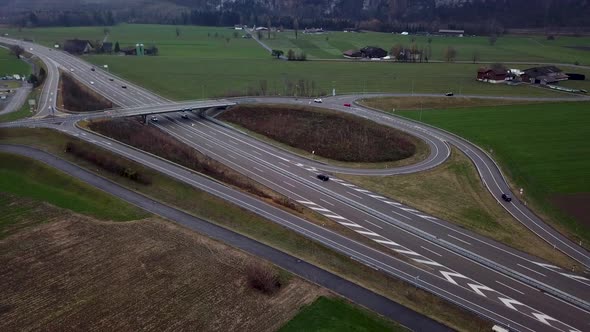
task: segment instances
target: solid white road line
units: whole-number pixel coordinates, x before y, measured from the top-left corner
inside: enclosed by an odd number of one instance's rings
[[[292,186],[290,187],[296,188],[296,186],[288,182],[284,181],[281,181],[287,185]]]

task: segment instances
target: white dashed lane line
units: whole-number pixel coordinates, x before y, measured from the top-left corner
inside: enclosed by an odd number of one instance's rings
[[[362,199],[362,197],[350,192],[347,192],[347,194],[355,197],[359,199]]]
[[[421,248],[430,252],[440,257],[442,257],[442,255],[434,251],[423,246],[421,246]]]
[[[448,237],[450,237],[456,240],[464,243],[468,245],[470,245],[472,244],[464,240],[458,238],[452,235],[448,234]]]
[[[329,202],[325,200],[320,198],[321,201],[329,205],[334,206],[336,206],[334,204]]]
[[[546,275],[544,274],[527,267],[519,263],[517,263],[517,265],[532,272],[536,273],[544,277],[546,277]]]
[[[380,229],[384,228],[383,227],[376,224],[365,219],[364,221]]]
[[[501,282],[497,281],[494,281],[497,283],[511,290],[521,294],[524,295],[524,293],[509,286]]]

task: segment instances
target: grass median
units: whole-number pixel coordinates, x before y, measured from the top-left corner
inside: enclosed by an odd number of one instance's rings
[[[487,328],[491,326],[488,322],[435,296],[414,287],[406,283],[352,260],[300,235],[208,194],[139,165],[132,165],[151,178],[151,185],[146,186],[122,177],[105,172],[85,161],[77,160],[64,152],[63,145],[71,139],[59,133],[45,129],[1,129],[0,142],[25,144],[41,148],[94,171],[123,185],[138,192],[186,211],[192,214],[252,238],[304,260],[312,263],[428,316],[461,331],[470,331]],[[89,148],[98,149],[89,144]],[[120,157],[122,161],[132,163]]]

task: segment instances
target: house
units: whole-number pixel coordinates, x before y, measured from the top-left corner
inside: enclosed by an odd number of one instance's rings
[[[78,55],[85,54],[89,53],[94,50],[94,49],[90,41],[86,40],[72,39],[74,40],[66,40],[63,47],[64,51],[68,52],[69,53]]]
[[[386,56],[387,56],[387,51],[384,50],[378,47],[370,46],[368,46],[361,49],[360,52],[363,58],[382,58]]]
[[[483,67],[478,69],[477,74],[477,80],[479,81],[491,83],[505,83],[508,76],[508,70],[503,68],[495,68]]]
[[[132,55],[137,55],[137,48],[134,46],[129,46],[131,47],[126,47],[120,48],[120,53],[122,53],[127,56]]]
[[[109,42],[104,42],[101,47],[101,52],[104,53],[112,53],[113,49],[113,43]]]
[[[346,58],[354,59],[358,59],[363,57],[360,51],[358,50],[352,49],[344,52],[343,51],[343,56]]]
[[[555,66],[546,66],[542,67],[535,67],[524,70],[524,74],[520,75],[523,82],[529,82],[533,84],[541,84],[543,85],[550,84],[569,79],[568,75],[566,74],[560,69]]]
[[[465,31],[463,30],[457,30],[445,29],[440,29],[437,33],[441,35],[450,36],[463,37],[465,33]]]
[[[346,32],[350,32],[357,33],[363,32],[358,28],[346,28],[342,31]]]
[[[307,28],[302,32],[305,34],[323,34],[324,32],[323,28]]]

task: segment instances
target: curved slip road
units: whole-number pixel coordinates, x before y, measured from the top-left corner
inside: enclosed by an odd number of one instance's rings
[[[374,311],[415,331],[428,331],[441,332],[452,331],[449,328],[427,317],[344,279],[318,267],[247,237],[188,214],[182,211],[144,196],[134,191],[129,190],[115,183],[50,154],[30,147],[7,145],[0,145],[0,151],[24,156],[44,163],[108,193],[156,215],[160,216],[212,238],[230,245],[267,260],[284,269],[312,282],[322,286],[350,300]]]
[[[559,303],[560,300],[542,297],[537,300],[532,300],[537,296],[524,289],[529,286],[523,284],[519,286],[517,281],[503,281],[487,279],[488,275],[497,276],[497,271],[489,268],[482,268],[473,262],[466,264],[473,258],[466,258],[475,250],[479,250],[480,239],[475,239],[477,245],[470,244],[470,239],[462,238],[457,234],[449,231],[451,226],[447,225],[433,217],[423,215],[419,211],[403,210],[408,207],[400,207],[398,214],[392,215],[393,210],[386,210],[399,203],[386,200],[376,202],[382,198],[369,196],[371,195],[378,196],[358,187],[358,191],[349,188],[348,197],[340,194],[332,195],[343,188],[330,189],[333,191],[317,190],[316,186],[314,190],[306,190],[305,195],[314,194],[320,201],[305,201],[314,204],[313,208],[317,209],[332,210],[341,209],[345,214],[333,214],[332,217],[338,221],[350,224],[358,232],[386,246],[393,247],[392,250],[402,251],[415,261],[426,266],[429,272],[436,266],[435,275],[449,284],[445,287],[453,289],[458,283],[457,279],[462,281],[460,286],[474,294],[487,299],[492,296],[488,293],[493,293],[495,298],[493,301],[501,303],[506,308],[520,312],[520,309],[527,311],[524,315],[546,325],[558,324],[563,322],[554,322],[552,318],[546,318],[546,312],[568,322],[579,322],[584,319],[584,312],[577,319],[567,318],[578,311],[568,310],[568,303]],[[51,58],[59,58],[60,64],[63,68],[73,68],[83,83],[95,78],[95,84],[84,83],[123,106],[158,105],[163,105],[169,102],[129,84],[127,89],[120,89],[121,82],[109,74],[104,73],[98,69],[94,71],[90,70],[91,66],[78,59],[57,51],[44,51],[41,46],[37,47]],[[586,285],[582,279],[577,279],[575,275],[567,276],[565,272],[557,270],[553,267],[542,262],[536,262],[542,265],[530,265],[531,261],[527,261],[528,265],[517,263],[523,259],[520,253],[500,247],[495,251],[507,251],[506,257],[513,256],[515,260],[510,262],[512,268],[518,269],[517,273],[524,274],[529,279],[535,280],[541,278],[552,286],[556,286],[561,289],[565,289],[566,294],[574,294],[586,301],[585,288],[580,292],[578,288]],[[389,237],[400,233],[400,229],[409,234],[417,238],[421,241],[429,241],[446,251],[442,254],[425,246],[417,245],[411,240],[407,247],[403,246],[397,247],[398,243],[380,234],[381,232]],[[275,180],[286,181],[292,185],[285,177],[289,171],[287,167],[270,159],[275,168],[274,176],[280,176]],[[416,222],[419,227],[414,227],[415,220],[422,220],[423,224],[439,225],[447,233],[439,234],[430,229],[426,233],[419,228],[423,226]],[[302,181],[311,174],[302,174],[295,177],[299,182],[294,185],[303,184],[309,188],[313,189],[315,185],[309,185],[310,180]],[[330,196],[336,199],[335,203],[339,204],[336,209],[319,204],[327,204],[320,200]],[[247,159],[252,160],[251,156],[245,157],[235,153],[234,158],[240,161],[232,163],[239,165]],[[41,120],[37,123],[29,121],[29,125],[42,125],[51,126],[55,121]],[[484,257],[495,264],[496,257],[484,249]],[[358,219],[356,213],[364,213],[363,217],[368,214],[376,220]],[[67,131],[71,134],[80,136],[84,134],[72,128],[61,129]],[[525,305],[527,303],[534,303],[536,308],[540,307],[545,308],[542,313]],[[227,147],[220,147],[217,140],[212,140],[214,148],[229,151]],[[358,96],[340,96],[333,99],[336,106],[339,98],[349,98],[356,99]],[[446,266],[454,263],[464,275]],[[377,113],[362,108],[347,111]],[[468,250],[459,258],[457,252],[450,249]],[[488,250],[496,245],[492,242],[483,246]],[[495,320],[510,325],[510,319]],[[100,137],[91,140],[94,144],[100,144]],[[472,310],[478,312],[478,306],[467,306]],[[439,263],[439,255],[443,257],[445,265]],[[486,284],[475,283],[475,280],[485,280]],[[419,127],[422,133],[428,133],[428,129]],[[392,121],[386,118],[384,114],[380,114],[384,121]],[[102,145],[107,146],[114,143],[105,141]],[[423,279],[416,279],[414,283],[420,283]],[[262,160],[258,162],[268,164],[267,160]],[[395,226],[383,227],[385,223]],[[560,330],[567,330],[567,327],[561,326]],[[572,286],[577,292],[570,292]],[[348,220],[354,219],[352,223],[340,218]],[[228,131],[227,135],[231,137],[232,133]],[[458,290],[454,289],[454,294],[458,294]],[[305,170],[304,166],[295,165]],[[364,200],[371,201],[366,205]],[[495,291],[499,287],[504,290]],[[586,325],[578,325],[584,329]],[[500,267],[505,267],[503,261]],[[285,187],[289,185],[282,183]],[[448,254],[450,258],[444,257]],[[511,296],[504,294],[508,292]],[[319,196],[318,192],[324,196]],[[455,301],[461,305],[460,301]],[[504,274],[503,278],[507,278]]]

